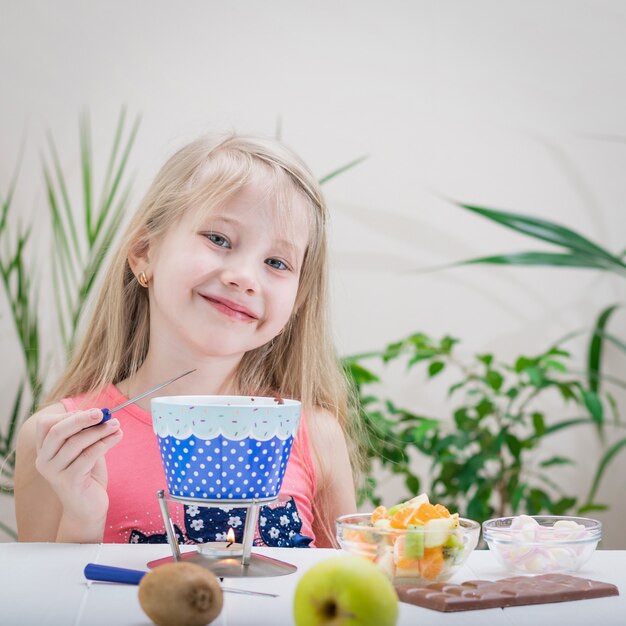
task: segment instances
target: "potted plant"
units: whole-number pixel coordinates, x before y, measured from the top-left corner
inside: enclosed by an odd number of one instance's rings
[[[25,228],[11,223],[14,196],[19,172],[19,161],[6,194],[1,200],[0,229],[0,277],[22,357],[23,373],[14,393],[6,395],[8,406],[1,414],[8,415],[8,421],[0,426],[0,491],[12,495],[15,460],[14,449],[19,426],[38,406],[44,389],[49,382],[50,362],[54,350],[43,341],[41,329],[42,311],[55,315],[62,346],[60,362],[64,362],[72,348],[84,308],[127,207],[130,185],[125,176],[128,160],[139,126],[138,116],[127,130],[126,112],[123,108],[119,116],[100,194],[95,195],[90,124],[87,114],[81,116],[79,127],[79,141],[82,189],[82,206],[73,205],[53,136],[48,137],[48,156],[44,157],[42,167],[53,235],[51,255],[40,255],[36,259],[29,246],[33,223]],[[44,269],[42,260],[52,258],[51,269],[55,306],[42,307],[34,278]],[[14,529],[0,521],[0,530],[13,539],[17,537]]]

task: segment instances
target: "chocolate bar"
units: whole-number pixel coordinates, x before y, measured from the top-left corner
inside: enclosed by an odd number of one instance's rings
[[[619,591],[615,585],[563,574],[545,574],[534,576],[520,576],[501,579],[497,581],[471,580],[461,584],[433,583],[423,587],[397,585],[396,590],[401,601],[423,607],[445,612],[460,611],[559,602],[619,595]]]

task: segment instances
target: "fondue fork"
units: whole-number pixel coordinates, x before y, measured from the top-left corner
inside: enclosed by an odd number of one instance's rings
[[[195,368],[186,372],[164,382],[138,395],[111,409],[105,408],[101,409],[103,416],[102,420],[97,425],[107,422],[111,418],[111,414],[131,404],[135,403],[139,400],[159,390],[177,380],[195,371]]]
[[[138,585],[140,581],[147,572],[131,569],[112,566],[89,563],[84,567],[84,575],[88,580],[104,582],[111,582]],[[268,593],[222,586],[222,591],[228,593],[269,597],[278,597],[277,594]]]

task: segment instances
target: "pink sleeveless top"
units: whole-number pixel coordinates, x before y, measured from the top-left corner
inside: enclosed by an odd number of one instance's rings
[[[123,431],[123,440],[106,454],[109,506],[103,539],[104,543],[166,543],[165,529],[156,494],[158,490],[166,489],[166,481],[156,436],[153,431],[151,414],[135,405],[131,405],[114,413]],[[314,546],[313,521],[313,500],[315,492],[315,473],[311,457],[306,422],[302,415],[277,502],[261,506],[255,536],[255,546],[298,547]],[[225,540],[228,528],[234,528],[237,541],[241,541],[246,512],[245,508],[213,508],[183,505],[169,501],[170,514],[179,542],[196,543]],[[109,385],[99,396],[88,401],[82,396],[61,400],[67,411],[106,407],[111,408],[128,401],[114,385]]]

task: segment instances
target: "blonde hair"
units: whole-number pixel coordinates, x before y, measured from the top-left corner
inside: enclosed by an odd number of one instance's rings
[[[328,214],[319,184],[305,165],[293,152],[277,141],[230,134],[226,136],[200,138],[177,151],[160,170],[139,206],[123,237],[109,267],[82,342],[77,346],[65,371],[49,394],[48,402],[78,395],[96,393],[111,383],[115,384],[133,375],[142,364],[148,351],[150,317],[147,291],[139,285],[128,263],[128,257],[158,243],[189,207],[199,207],[204,211],[211,211],[248,183],[261,177],[269,181],[271,191],[280,200],[298,194],[310,208],[310,238],[302,266],[294,311],[283,332],[268,343],[245,354],[235,373],[234,392],[260,395],[275,394],[301,400],[304,412],[311,407],[320,407],[334,414],[345,433],[349,444],[358,440],[353,423],[355,412],[351,408],[350,391],[334,350],[328,315],[327,250],[326,226]],[[358,446],[349,446],[354,469],[362,467]]]

